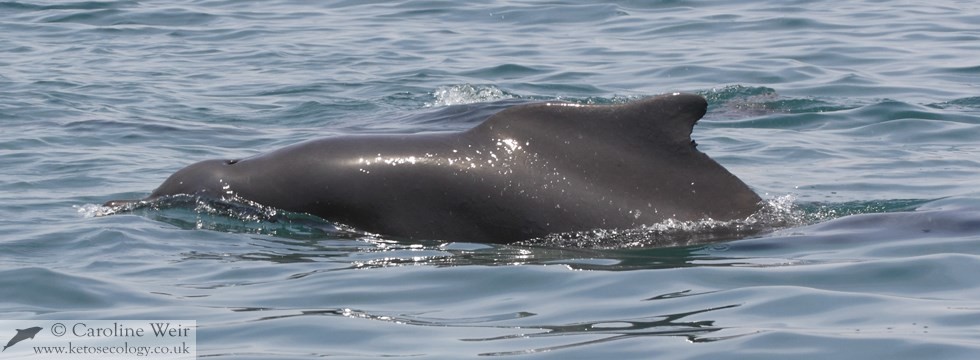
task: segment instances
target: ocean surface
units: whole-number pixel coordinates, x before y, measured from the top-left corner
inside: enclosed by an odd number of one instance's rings
[[[980,347],[980,5],[974,1],[619,1],[232,1],[0,1],[0,302],[0,319],[196,319],[198,356],[229,359],[390,358],[453,359],[481,357],[591,359],[977,359]],[[546,242],[500,245],[445,241],[406,241],[362,234],[306,214],[259,214],[221,209],[201,201],[179,201],[106,216],[105,200],[144,197],[174,171],[205,158],[242,158],[306,140],[345,134],[450,131],[468,129],[480,121],[446,116],[460,109],[486,109],[502,101],[567,101],[585,104],[613,104],[673,91],[695,92],[709,99],[709,112],[693,131],[700,148],[763,196],[777,217],[766,230],[745,238],[694,244],[625,243],[601,234],[572,244]],[[682,239],[696,224],[658,223]]]

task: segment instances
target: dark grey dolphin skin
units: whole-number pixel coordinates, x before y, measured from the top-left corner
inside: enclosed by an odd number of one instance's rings
[[[21,341],[28,339],[28,338],[33,339],[37,333],[43,329],[40,327],[32,327],[25,329],[17,329],[17,333],[0,351],[4,351],[8,348],[16,344]]]
[[[690,137],[694,124],[706,113],[707,101],[699,95],[672,93],[619,105],[586,106],[557,102],[518,105],[502,110],[469,131],[402,135],[343,136],[309,141],[241,160],[208,160],[193,164],[174,173],[144,201],[179,193],[216,198],[238,197],[288,211],[308,213],[366,231],[403,238],[502,243],[515,242],[559,232],[640,227],[673,218],[680,220],[729,220],[745,218],[761,208],[761,199],[745,184],[698,149]],[[106,206],[118,206],[132,201],[107,201]]]

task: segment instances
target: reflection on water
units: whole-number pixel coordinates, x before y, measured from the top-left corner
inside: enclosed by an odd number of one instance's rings
[[[344,317],[412,326],[462,328],[476,329],[485,328],[508,330],[511,334],[481,338],[462,338],[458,340],[469,342],[503,342],[508,346],[520,342],[535,343],[534,339],[559,337],[568,340],[559,345],[484,353],[479,355],[488,356],[516,355],[564,349],[641,337],[683,337],[692,342],[711,342],[746,335],[751,333],[720,336],[709,336],[725,328],[717,325],[716,321],[703,319],[705,314],[738,307],[738,303],[671,314],[662,314],[636,319],[600,319],[592,321],[558,324],[525,324],[539,314],[527,312],[506,313],[475,317],[439,318],[415,314],[362,310],[346,308],[302,310],[248,307],[230,309],[234,312],[244,313],[255,312],[262,315],[250,321],[264,321],[296,317],[315,316]],[[648,301],[676,298],[675,293],[651,297]],[[522,324],[506,324],[509,322],[519,322]]]
[[[565,337],[572,338],[585,335],[593,339],[545,347],[503,352],[485,353],[479,355],[515,355],[565,349],[594,344],[611,342],[639,337],[658,336],[671,336],[684,337],[693,342],[709,342],[734,337],[729,335],[722,338],[711,337],[707,335],[724,329],[715,325],[715,320],[697,320],[685,321],[689,317],[719,310],[734,308],[739,305],[728,305],[712,308],[674,314],[653,316],[649,319],[633,320],[618,320],[587,322],[557,325],[522,326],[514,329],[523,331],[517,334],[491,338],[473,339],[463,339],[467,341],[491,341],[515,339],[530,339],[546,337]],[[526,333],[528,329],[543,331],[534,333]]]

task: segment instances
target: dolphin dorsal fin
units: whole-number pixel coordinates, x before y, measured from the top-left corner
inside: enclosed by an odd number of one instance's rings
[[[694,125],[707,111],[707,102],[702,96],[693,94],[674,93],[646,98],[628,103],[616,105],[581,105],[558,102],[538,103],[512,107],[492,116],[473,131],[487,130],[497,132],[510,132],[516,134],[536,133],[564,137],[574,137],[587,136],[593,138],[607,137],[611,141],[625,141],[631,139],[667,145],[686,145],[691,143],[691,133]]]

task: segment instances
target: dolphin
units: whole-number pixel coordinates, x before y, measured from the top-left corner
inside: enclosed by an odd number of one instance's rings
[[[761,199],[746,184],[699,150],[691,137],[693,126],[706,113],[707,103],[701,95],[672,93],[615,105],[584,105],[562,102],[549,102],[514,105],[498,112],[467,131],[413,134],[349,135],[308,141],[244,159],[200,161],[175,172],[144,200],[113,200],[104,205],[113,207],[180,194],[217,199],[242,199],[288,211],[307,213],[363,230],[398,238],[500,243],[508,243],[564,232],[635,228],[672,219],[686,221],[703,219],[730,220],[746,218],[761,208]]]
[[[3,348],[0,352],[4,351],[8,348],[20,342],[29,338],[33,339],[37,333],[43,329],[40,327],[32,327],[25,329],[17,329],[17,333]]]

